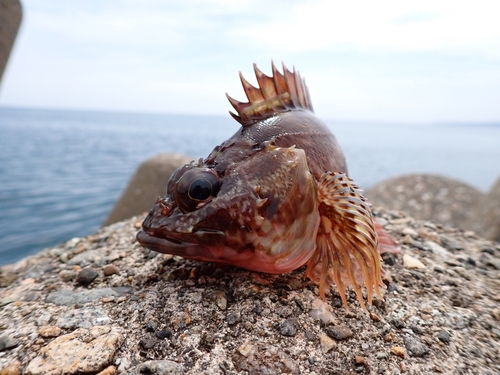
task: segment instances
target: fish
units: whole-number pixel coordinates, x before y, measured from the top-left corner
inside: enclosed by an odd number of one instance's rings
[[[373,291],[382,299],[383,280],[380,254],[384,251],[397,252],[397,244],[373,217],[370,203],[361,194],[362,190],[349,178],[345,156],[336,138],[325,123],[314,114],[306,82],[294,68],[290,71],[283,63],[282,74],[272,62],[272,76],[267,76],[254,64],[257,87],[249,83],[240,72],[240,79],[248,101],[243,103],[225,94],[236,113],[229,113],[241,126],[233,136],[214,148],[208,157],[186,164],[175,171],[167,183],[166,195],[158,199],[145,219],[136,237],[141,246],[157,252],[176,255],[189,259],[235,266],[253,271],[274,274],[284,274],[306,265],[305,276],[319,285],[319,294],[324,300],[331,286],[335,284],[343,303],[347,308],[347,287],[353,288],[362,307],[366,310],[362,289],[365,285],[368,303],[372,303]]]

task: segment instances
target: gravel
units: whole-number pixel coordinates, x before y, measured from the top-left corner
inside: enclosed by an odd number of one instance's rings
[[[134,239],[143,217],[136,217],[104,228],[86,238],[77,238],[10,265],[0,267],[0,373],[25,374],[228,374],[430,374],[500,374],[500,269],[500,244],[483,239],[470,232],[427,221],[416,220],[400,212],[375,209],[375,215],[401,245],[401,253],[387,259],[383,265],[387,287],[383,300],[376,299],[366,312],[361,308],[353,291],[348,292],[348,309],[344,308],[334,287],[324,302],[318,297],[318,286],[303,278],[305,267],[284,275],[260,274],[233,267],[193,261],[152,252],[141,247]],[[86,269],[92,269],[96,274],[90,283],[77,282],[77,275]]]

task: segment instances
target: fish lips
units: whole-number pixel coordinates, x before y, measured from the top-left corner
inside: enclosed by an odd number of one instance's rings
[[[186,258],[209,261],[217,261],[220,256],[217,251],[214,251],[217,246],[213,246],[196,242],[196,239],[201,239],[203,236],[205,241],[212,242],[213,244],[218,243],[225,238],[225,234],[219,231],[205,230],[199,230],[193,233],[187,235],[188,240],[176,238],[176,237],[163,234],[161,236],[148,234],[145,230],[140,230],[136,236],[137,241],[143,246],[151,250],[162,253],[181,256]]]

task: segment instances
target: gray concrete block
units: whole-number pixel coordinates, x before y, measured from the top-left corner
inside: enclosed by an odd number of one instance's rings
[[[366,190],[363,195],[375,206],[381,206],[388,209],[402,211],[420,220],[427,220],[442,224],[467,230],[471,219],[475,215],[474,210],[477,206],[478,201],[482,199],[485,194],[470,185],[454,179],[438,175],[424,174],[412,174],[386,180]]]
[[[18,31],[22,17],[22,8],[19,0],[0,0],[0,83],[4,71]]]
[[[148,211],[152,208],[158,197],[165,195],[167,182],[175,170],[181,166],[192,161],[193,159],[184,155],[169,153],[164,153],[155,156],[143,162],[139,167],[102,226],[105,226]]]

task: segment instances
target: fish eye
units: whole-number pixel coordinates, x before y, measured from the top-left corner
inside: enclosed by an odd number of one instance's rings
[[[212,196],[212,192],[213,188],[212,184],[205,178],[199,178],[194,181],[191,184],[188,191],[189,198],[199,201],[203,201],[207,199]]]
[[[216,196],[220,188],[219,178],[216,172],[208,169],[194,168],[183,174],[179,180],[177,181],[174,194],[177,205],[185,212],[190,212],[195,210],[211,200]]]

